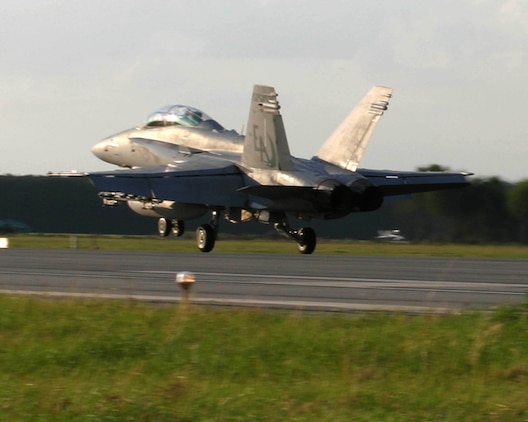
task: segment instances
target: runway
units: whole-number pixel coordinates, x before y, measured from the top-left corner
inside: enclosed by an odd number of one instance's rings
[[[191,298],[194,303],[335,311],[380,310],[414,312],[449,312],[467,309],[486,309],[502,303],[522,303],[528,290],[528,260],[401,257],[362,257],[358,256],[234,254],[172,253],[78,250],[0,249],[0,292],[5,293],[44,294],[50,296],[82,296],[112,298],[128,298],[158,302],[174,302],[180,300],[180,291],[175,282],[176,272],[187,271],[195,273],[197,282],[193,288]]]

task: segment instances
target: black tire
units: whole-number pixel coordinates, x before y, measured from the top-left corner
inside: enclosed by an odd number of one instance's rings
[[[172,220],[171,230],[173,235],[177,237],[179,237],[183,235],[185,230],[185,224],[183,220]]]
[[[316,245],[316,235],[313,229],[309,227],[299,229],[298,234],[299,238],[298,249],[301,254],[311,254],[314,252]]]
[[[208,224],[201,225],[196,231],[196,238],[198,249],[203,252],[209,252],[213,249],[215,244],[216,236],[214,229]]]
[[[170,234],[171,230],[171,221],[165,218],[160,218],[158,221],[158,232],[159,236],[164,237],[166,237]]]

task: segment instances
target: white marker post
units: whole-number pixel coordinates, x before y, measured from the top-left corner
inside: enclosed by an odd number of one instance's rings
[[[184,271],[177,273],[176,278],[176,282],[180,287],[182,291],[182,300],[184,304],[188,304],[191,289],[196,279],[194,273]]]
[[[9,239],[7,238],[0,238],[0,249],[7,249],[9,246]]]

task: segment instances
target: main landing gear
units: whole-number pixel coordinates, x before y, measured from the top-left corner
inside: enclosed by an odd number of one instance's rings
[[[309,227],[300,228],[299,230],[293,230],[288,224],[285,215],[283,220],[279,217],[280,222],[274,222],[274,227],[277,231],[298,244],[298,249],[301,254],[313,254],[317,243],[315,231]],[[219,222],[219,211],[213,211],[210,223],[201,225],[196,231],[196,238],[198,249],[203,252],[210,252],[214,248],[217,237]]]
[[[214,248],[217,236],[219,223],[219,213],[215,209],[212,213],[210,224],[204,224],[197,228],[196,233],[196,238],[198,249],[202,252],[210,252]]]
[[[293,229],[285,222],[274,223],[274,228],[280,233],[290,239],[294,240],[298,245],[298,249],[301,254],[312,254],[315,249],[317,240],[315,231],[311,227],[307,227],[301,228],[298,230]]]
[[[196,239],[198,248],[202,252],[210,252],[214,247],[216,239],[216,233],[212,226],[208,224],[202,224],[196,231]]]
[[[174,220],[176,219],[171,220],[166,218],[160,218],[158,221],[158,234],[162,237],[168,237],[171,232],[174,236],[178,237],[182,236],[185,230],[185,225],[183,220]]]
[[[315,249],[317,241],[315,231],[309,227],[305,227],[295,230],[290,227],[284,215],[278,216],[274,223],[274,228],[280,233],[298,244],[298,249],[301,254],[312,254]],[[202,225],[196,229],[196,240],[198,249],[202,252],[209,252],[213,250],[217,239],[219,223],[219,211],[213,209],[210,222]],[[181,236],[184,232],[184,222],[181,220],[172,220],[165,218],[158,219],[158,231],[159,235],[165,237],[172,233],[174,236]],[[265,222],[271,223],[274,220]]]

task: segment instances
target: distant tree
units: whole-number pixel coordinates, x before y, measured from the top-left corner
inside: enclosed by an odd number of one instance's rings
[[[417,170],[420,171],[447,171],[451,170],[447,167],[437,164],[431,164],[427,166],[418,167]]]
[[[410,201],[401,202],[396,209],[401,228],[409,238],[416,240],[447,241],[475,243],[484,242],[510,242],[516,238],[515,230],[516,224],[506,205],[506,196],[512,186],[497,177],[486,179],[473,179],[471,186],[459,189],[426,193],[414,195]],[[449,171],[449,167],[434,164],[417,169],[421,171]]]
[[[507,208],[506,199],[508,192],[511,188],[510,184],[496,177],[486,179],[474,179],[470,187],[454,192],[451,212],[454,218],[455,237],[471,242],[511,242],[515,237],[515,222],[512,218]]]
[[[507,206],[510,213],[519,223],[518,233],[520,242],[528,243],[528,180],[523,180],[515,185],[508,193],[507,200]]]
[[[509,210],[513,216],[519,220],[523,220],[528,219],[528,180],[523,180],[515,185],[508,193],[507,204]]]

